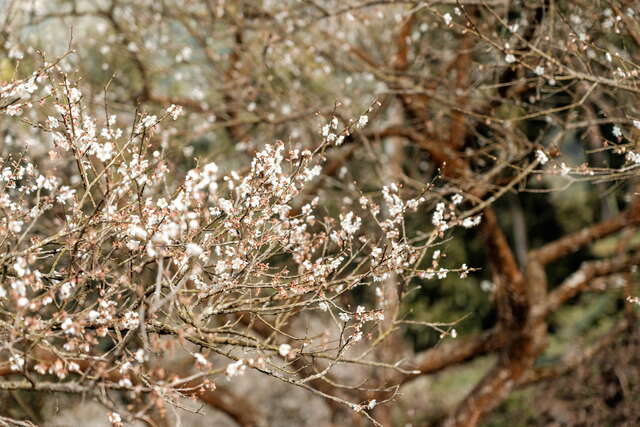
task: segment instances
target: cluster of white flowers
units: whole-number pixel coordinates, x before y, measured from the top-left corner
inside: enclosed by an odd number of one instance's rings
[[[18,354],[17,354],[10,356],[9,361],[10,365],[10,369],[13,371],[20,371],[24,368],[25,364],[25,360],[24,357]]]
[[[101,300],[98,305],[98,310],[90,310],[87,316],[87,319],[91,324],[95,323],[99,325],[103,325],[108,324],[113,320],[117,305],[115,301]]]
[[[122,320],[122,324],[123,328],[129,329],[133,329],[138,327],[140,322],[139,315],[137,312],[132,311],[129,311],[125,312]]]
[[[228,377],[232,377],[239,376],[244,374],[246,370],[246,365],[244,361],[245,360],[240,359],[235,362],[228,364],[226,370],[226,374]]]
[[[177,120],[183,112],[183,107],[181,106],[176,105],[172,104],[167,110],[167,112],[173,120]]]
[[[360,227],[362,222],[360,217],[354,215],[351,211],[344,215],[340,215],[341,222],[341,226],[347,236],[352,236],[357,232]]]
[[[75,335],[77,332],[76,328],[73,323],[73,320],[69,317],[67,317],[60,325],[65,334],[71,335]]]
[[[432,224],[437,227],[438,230],[443,231],[447,230],[449,226],[445,219],[445,202],[441,202],[436,205],[436,208],[432,216]]]
[[[196,258],[203,254],[204,250],[198,245],[194,243],[188,243],[186,246],[185,253],[188,257],[192,257]]]
[[[460,270],[459,274],[460,278],[465,278],[468,276],[469,272],[470,271],[468,266],[466,265],[468,264],[463,263],[460,268]]]
[[[45,244],[12,256],[7,284],[0,287],[0,304],[10,303],[18,313],[42,312],[42,318],[18,315],[22,322],[31,322],[25,333],[48,333],[60,340],[60,349],[67,354],[82,352],[82,356],[103,354],[99,342],[120,340],[116,330],[152,331],[166,327],[156,320],[173,311],[176,331],[194,342],[194,321],[208,328],[225,316],[254,309],[293,312],[292,307],[305,303],[318,308],[318,315],[340,321],[350,344],[373,336],[362,325],[385,320],[384,292],[376,284],[395,275],[415,276],[423,251],[422,243],[414,245],[406,234],[405,214],[419,209],[429,199],[421,195],[407,200],[400,193],[413,191],[390,182],[380,193],[345,199],[339,218],[322,216],[320,198],[305,195],[308,182],[321,174],[323,158],[299,147],[286,150],[283,142],[267,145],[255,154],[248,171],[226,170],[227,164],[205,163],[185,172],[184,178],[172,175],[163,154],[170,131],[164,132],[154,148],[162,120],[177,119],[183,108],[173,105],[163,114],[142,116],[132,132],[117,127],[126,116],[93,119],[83,108],[83,95],[70,86],[67,103],[54,104],[56,113],[43,115],[41,128],[53,135],[48,143],[57,166],[66,161],[74,168],[72,177],[41,172],[31,163],[2,164],[0,206],[11,214],[2,224],[15,243],[26,232],[23,247],[42,240],[29,241],[30,222],[48,209],[58,209],[54,219],[61,232]],[[136,377],[145,370],[145,350],[125,350],[108,362],[121,388],[138,388]],[[279,337],[272,354],[290,364],[296,355],[327,351],[323,338],[296,348]],[[340,296],[358,286],[374,286],[378,300],[374,309],[343,306]],[[370,117],[365,114],[341,132],[337,117],[321,129],[326,143],[340,145],[351,129],[367,127]],[[34,370],[62,378],[81,369],[76,358],[38,362]],[[462,195],[453,195],[451,203],[438,203],[433,222],[445,231],[455,219],[454,206],[463,203]],[[240,375],[250,368],[266,369],[262,358],[243,357],[228,364],[224,370],[229,379]],[[190,353],[197,366],[206,370],[211,364],[203,353]],[[60,259],[57,269],[38,270],[42,259]],[[44,197],[48,200],[25,209],[23,198]],[[43,254],[44,248],[66,247],[64,255]],[[132,302],[135,295],[145,298],[148,305],[140,306]],[[449,270],[436,267],[432,274],[444,278]],[[235,333],[240,326],[228,324],[220,329]],[[65,307],[48,321],[53,307]],[[15,359],[11,363],[21,370],[26,363]],[[218,332],[214,331],[204,339],[218,339]],[[372,262],[360,262],[368,252]],[[183,307],[189,307],[190,316],[183,316]],[[371,401],[365,407],[374,408],[377,402]]]
[[[136,132],[140,132],[146,128],[150,128],[158,124],[158,120],[157,116],[153,115],[146,115],[141,119],[139,124],[137,128],[136,127]]]
[[[339,134],[336,133],[338,128],[339,122],[337,118],[333,117],[330,123],[325,124],[322,128],[322,135],[328,143],[334,143],[337,147],[343,143],[346,136],[346,130]]]
[[[351,318],[351,317],[348,313],[344,312],[340,312],[338,315],[339,319],[343,322],[348,322]]]
[[[469,217],[465,218],[462,223],[462,226],[466,228],[471,228],[475,227],[479,225],[482,219],[482,215],[476,215],[478,216]]]
[[[82,94],[80,90],[76,87],[70,87],[67,94],[69,100],[71,103],[75,103],[79,102],[82,96]]]
[[[292,349],[292,347],[288,344],[284,343],[286,344],[281,344],[278,349],[278,353],[283,357],[287,357],[290,353]]]
[[[194,353],[193,356],[198,364],[199,365],[205,367],[207,367],[211,365],[211,363],[200,353]]]
[[[76,192],[76,190],[68,186],[61,186],[58,190],[57,194],[56,195],[56,201],[59,203],[64,204],[72,199]]]
[[[535,154],[536,158],[541,165],[543,165],[547,163],[549,159],[547,155],[541,150],[536,150]]]
[[[108,415],[108,420],[112,425],[114,427],[122,427],[123,425],[122,419],[121,415],[115,412],[110,412]]]
[[[622,135],[622,130],[617,126],[613,126],[612,131],[613,135],[617,138],[622,138],[623,134]]]
[[[571,170],[571,168],[570,167],[565,164],[567,163],[562,162],[560,166],[560,174],[563,176],[567,176],[570,174]]]
[[[634,164],[640,164],[640,153],[639,153],[632,151],[627,151],[625,155],[626,160]]]
[[[94,144],[94,148],[93,152],[100,161],[105,162],[109,160],[113,157],[114,153],[114,145],[108,141],[103,144]]]

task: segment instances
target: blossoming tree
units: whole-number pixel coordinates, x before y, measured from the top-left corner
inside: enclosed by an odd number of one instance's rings
[[[4,58],[0,61],[0,108],[3,137],[1,175],[0,390],[79,394],[102,404],[113,426],[138,421],[153,425],[167,422],[167,408],[180,408],[188,396],[223,412],[240,425],[265,425],[255,402],[238,394],[237,382],[253,371],[318,397],[329,410],[331,423],[393,425],[402,421],[394,411],[410,383],[442,370],[490,355],[491,366],[441,418],[446,425],[476,425],[516,389],[559,376],[583,364],[635,324],[638,205],[635,177],[640,159],[636,146],[640,117],[637,107],[640,29],[634,19],[640,11],[632,4],[612,2],[602,15],[595,6],[542,0],[525,5],[499,1],[193,1],[17,2],[0,2]],[[580,349],[568,349],[546,365],[558,313],[590,304],[580,295],[601,291],[620,301],[605,332],[591,334]],[[538,224],[539,206],[576,210],[576,188],[601,200],[583,199],[589,212]],[[425,319],[417,309],[440,294],[442,300],[463,299],[461,314]],[[451,282],[482,284],[486,290],[459,291]],[[435,334],[436,340],[423,348],[408,337]],[[455,255],[454,247],[471,254],[473,241],[483,246],[471,259]],[[26,422],[0,412],[2,424]],[[169,352],[187,363],[169,360]],[[484,317],[475,308],[489,307]]]

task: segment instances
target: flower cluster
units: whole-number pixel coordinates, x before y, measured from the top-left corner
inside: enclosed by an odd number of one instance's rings
[[[257,319],[275,322],[282,331],[308,308],[320,307],[315,315],[334,320],[334,333],[345,334],[349,345],[375,338],[366,331],[392,314],[360,304],[353,310],[344,298],[353,288],[373,286],[393,276],[426,276],[418,268],[426,248],[434,243],[454,215],[439,204],[433,216],[436,229],[425,241],[408,242],[404,217],[420,208],[429,197],[403,198],[399,185],[389,184],[377,195],[361,196],[358,211],[344,208],[334,217],[325,211],[318,196],[306,194],[310,184],[322,172],[324,157],[315,152],[291,147],[280,141],[262,147],[245,170],[226,169],[215,162],[202,163],[178,177],[154,136],[161,132],[164,119],[178,120],[182,108],[172,105],[164,112],[138,114],[127,126],[127,118],[109,114],[104,124],[83,107],[83,93],[55,69],[2,88],[3,92],[27,98],[15,106],[22,110],[33,109],[32,118],[42,132],[46,155],[3,160],[0,205],[6,213],[0,225],[0,232],[12,249],[1,256],[6,268],[6,280],[0,286],[0,304],[11,313],[11,322],[3,322],[2,336],[11,337],[6,346],[12,355],[6,360],[14,372],[28,370],[62,379],[80,372],[84,378],[139,392],[141,379],[159,384],[163,379],[151,370],[152,357],[174,337],[230,357],[233,361],[217,372],[231,380],[252,368],[277,377],[296,375],[273,370],[273,360],[295,365],[300,357],[333,355],[340,360],[347,349],[321,337],[307,339],[302,346],[290,341],[289,333],[255,339],[241,331]],[[326,147],[340,145],[353,129],[367,126],[368,115],[364,115],[341,131],[336,117],[321,130]],[[49,79],[48,97],[37,105],[27,100],[37,94],[38,82]],[[191,351],[197,369],[208,370],[215,366],[200,351]],[[46,357],[37,358],[22,351],[32,341]],[[109,418],[115,426],[123,421],[115,411]],[[123,348],[105,360],[109,346]],[[133,335],[141,338],[135,345],[127,344]],[[455,196],[452,206],[461,204],[463,196]],[[15,117],[15,109],[4,109],[7,116]],[[89,366],[104,365],[98,372]]]

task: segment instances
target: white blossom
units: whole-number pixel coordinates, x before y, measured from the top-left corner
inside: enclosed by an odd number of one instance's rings
[[[349,236],[355,234],[361,226],[361,218],[353,214],[353,212],[348,212],[345,216],[341,215],[341,227]]]
[[[198,245],[194,243],[188,243],[186,246],[185,252],[188,257],[199,257],[204,252],[202,248]]]
[[[139,325],[139,314],[136,312],[132,311],[128,311],[124,313],[124,317],[122,323],[123,327],[127,329],[133,329],[138,327]]]
[[[22,229],[24,222],[21,220],[13,220],[9,222],[9,230],[14,233],[19,233]]]
[[[67,201],[71,200],[76,192],[76,190],[69,188],[71,187],[65,186],[61,186],[63,187],[60,187],[56,196],[56,201],[61,204],[66,204]]]
[[[196,360],[197,363],[204,366],[208,365],[209,362],[208,361],[201,353],[194,353],[193,355]]]
[[[21,371],[23,368],[25,364],[25,359],[20,355],[12,355],[9,359],[11,371]]]
[[[183,111],[183,107],[181,106],[176,105],[172,104],[167,110],[167,112],[171,117],[173,120],[177,120],[177,118],[181,115]]]
[[[468,265],[463,263],[461,266],[459,276],[460,274],[460,278],[465,278],[468,276],[469,270]]]
[[[52,116],[48,116],[47,122],[47,126],[51,129],[55,129],[59,126],[59,122],[56,118]]]
[[[228,365],[226,369],[226,375],[230,377],[232,377],[242,375],[245,373],[246,367],[243,360],[241,359]]]
[[[627,151],[626,156],[625,154],[625,159],[630,162],[636,164],[640,164],[640,153],[639,153],[632,151]]]
[[[146,230],[140,226],[135,224],[130,224],[128,228],[128,234],[132,237],[139,240],[146,240],[148,234]]]
[[[234,258],[232,261],[231,267],[232,269],[237,271],[243,269],[247,264],[247,262],[240,258]]]
[[[462,226],[466,228],[471,228],[476,226],[480,224],[481,219],[481,215],[477,215],[479,216],[465,218],[462,223]]]
[[[8,106],[5,109],[6,114],[10,116],[19,116],[23,113],[21,104],[13,104]]]
[[[622,133],[621,129],[617,126],[613,126],[612,132],[615,137],[620,138],[622,137]]]
[[[278,349],[278,353],[283,357],[287,357],[291,350],[292,349],[290,345],[288,344],[281,344]]]
[[[107,141],[103,144],[98,144],[95,149],[95,154],[98,159],[103,162],[107,161],[113,157],[113,150],[114,148],[112,143]]]
[[[108,414],[108,419],[112,424],[117,425],[121,423],[122,421],[122,420],[121,416],[117,413],[116,412],[112,412]]]
[[[71,103],[75,103],[80,100],[82,95],[80,91],[76,88],[74,87],[69,90],[68,98]]]
[[[441,202],[437,204],[432,217],[432,224],[442,231],[446,230],[448,227],[448,225],[444,219],[445,211],[445,203]]]
[[[136,361],[141,364],[144,363],[145,359],[145,353],[144,349],[141,348],[137,350],[134,355]]]
[[[549,159],[547,155],[541,150],[536,150],[536,152],[535,154],[537,159],[541,165],[543,165],[547,163]]]
[[[157,116],[153,115],[148,115],[141,120],[140,125],[144,128],[148,128],[155,125],[157,122]]]

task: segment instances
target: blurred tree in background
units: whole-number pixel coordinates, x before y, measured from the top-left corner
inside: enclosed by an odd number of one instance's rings
[[[0,0],[0,144],[6,172],[2,191],[11,194],[12,169],[23,159],[62,179],[85,205],[46,212],[41,229],[15,225],[18,215],[3,201],[1,311],[0,424],[77,425],[82,414],[52,415],[88,401],[105,405],[101,422],[182,425],[302,425],[635,425],[640,422],[637,320],[640,204],[637,177],[640,159],[640,7],[635,1],[487,0],[396,1],[342,0]],[[220,241],[197,240],[211,229],[197,223],[159,255],[126,244],[131,253],[120,254],[112,242],[90,269],[84,264],[96,225],[119,182],[108,171],[137,156],[159,164],[139,170],[148,180],[129,184],[132,198],[114,203],[117,220],[143,247],[155,233],[138,221],[162,194],[169,200],[215,166],[214,177],[201,186],[211,192],[261,178],[252,159],[279,158],[279,147],[314,159],[296,169],[296,153],[280,179],[296,184],[298,168],[310,167],[305,187],[291,184],[292,199],[266,202],[277,189],[252,184],[265,201],[234,213],[215,198],[209,211],[189,217],[171,205],[163,214],[212,222],[237,216],[238,237],[220,225]],[[34,267],[47,249],[59,260],[46,265],[49,275],[60,273],[28,296],[41,299],[48,290],[86,274],[86,288],[106,279],[88,271],[107,258],[114,279],[124,274],[115,310],[131,307],[148,327],[110,328],[100,354],[78,356],[64,347],[65,317],[87,312],[98,300],[88,290],[76,309],[60,303],[65,315],[42,314],[61,341],[46,349],[20,328],[28,329],[16,284],[21,254],[32,254]],[[229,289],[211,291],[219,277],[194,274],[183,286],[178,274],[161,286],[159,278],[173,258],[205,256],[212,267],[225,247],[244,240],[242,219],[284,206],[289,210],[279,218],[301,218],[317,236],[300,238],[315,258],[281,242],[282,252],[264,243],[256,272],[230,266],[234,285],[255,285],[213,315],[197,316]],[[98,119],[107,132],[94,136],[101,149],[75,150],[74,124],[86,115]],[[340,258],[334,272],[306,288],[301,278],[324,265]],[[140,347],[146,354],[134,379],[121,369]],[[336,342],[365,333],[360,343],[328,350],[315,342]],[[267,353],[283,362],[272,372],[256,361]],[[365,321],[364,309],[376,318],[375,326],[346,328],[348,321]],[[54,90],[31,91],[28,83],[46,76]],[[26,248],[29,233],[57,247]],[[56,160],[66,134],[73,160]],[[56,234],[75,221],[85,227],[65,238]],[[283,296],[282,312],[270,313],[273,294]],[[198,415],[199,406],[182,397],[198,398],[212,410]],[[402,267],[386,258],[398,244]],[[127,129],[122,140],[109,135],[111,127]],[[347,237],[328,238],[339,222]],[[65,130],[57,141],[50,116]],[[166,317],[163,327],[152,318],[156,310]],[[59,361],[66,375],[49,370]],[[132,391],[143,384],[145,399]],[[109,358],[104,370],[92,366]]]

